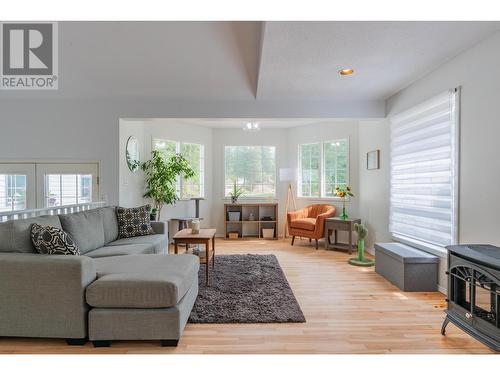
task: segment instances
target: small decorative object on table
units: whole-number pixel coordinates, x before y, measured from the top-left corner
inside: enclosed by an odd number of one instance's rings
[[[255,221],[255,215],[253,213],[249,213],[248,217],[248,221]]]
[[[337,186],[334,191],[334,195],[338,197],[342,198],[343,207],[342,209],[342,213],[340,216],[341,219],[344,220],[348,219],[348,215],[347,215],[345,206],[346,198],[347,197],[354,197],[354,195],[351,190],[350,186],[346,185],[345,187],[341,187]]]
[[[192,234],[199,234],[200,230],[200,221],[197,219],[195,219],[191,221],[191,230]]]
[[[236,181],[234,181],[233,186],[233,188],[229,195],[230,195],[232,203],[234,204],[237,203],[238,198],[243,194],[243,190],[241,188],[237,187]]]
[[[372,266],[376,263],[374,261],[365,258],[365,239],[368,233],[367,228],[362,224],[355,223],[354,228],[358,236],[358,257],[349,259],[349,264],[357,266]]]

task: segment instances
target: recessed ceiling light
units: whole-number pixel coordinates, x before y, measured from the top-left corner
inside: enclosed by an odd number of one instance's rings
[[[346,69],[342,69],[338,71],[339,75],[343,76],[352,75],[354,72],[354,70],[350,68]]]

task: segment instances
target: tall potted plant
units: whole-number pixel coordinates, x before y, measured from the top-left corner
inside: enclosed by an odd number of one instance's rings
[[[156,210],[156,219],[160,219],[161,210],[165,204],[174,204],[178,199],[176,189],[176,181],[178,176],[182,175],[187,178],[194,177],[194,171],[190,166],[188,160],[178,153],[168,158],[164,157],[161,152],[157,150],[153,150],[151,159],[145,162],[141,165],[141,169],[144,171],[146,183],[146,190],[144,196],[153,200],[154,209]]]

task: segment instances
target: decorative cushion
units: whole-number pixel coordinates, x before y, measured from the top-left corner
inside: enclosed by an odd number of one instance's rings
[[[49,225],[57,228],[61,228],[61,223],[59,217],[56,215],[48,215],[46,216],[42,216],[24,219],[15,220],[11,220],[0,224],[0,252],[31,253],[36,253],[36,251],[31,240],[31,228],[32,224],[36,223],[43,226]]]
[[[61,215],[59,216],[63,230],[71,236],[72,240],[76,243],[80,250],[81,254],[100,248],[105,245],[105,239],[103,219],[103,212],[99,209],[93,209],[74,213]]]
[[[301,219],[292,220],[290,225],[293,229],[294,228],[302,229],[310,231],[314,231],[316,223],[316,219],[314,218],[303,218]]]
[[[118,207],[116,211],[117,215],[119,230],[119,238],[126,238],[154,234],[150,221],[150,215],[151,207],[149,204],[144,206],[133,208],[128,208]]]
[[[35,248],[40,254],[57,255],[80,255],[80,251],[78,247],[64,230],[51,226],[42,226],[35,223],[31,228],[31,239]]]

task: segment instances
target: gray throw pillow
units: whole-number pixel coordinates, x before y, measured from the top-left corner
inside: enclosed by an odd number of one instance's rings
[[[126,238],[154,234],[150,221],[150,215],[151,207],[149,204],[144,206],[133,208],[128,208],[118,207],[116,211],[117,215],[119,230],[119,238]]]
[[[80,255],[80,251],[78,247],[64,230],[51,226],[42,226],[35,223],[31,228],[31,239],[34,246],[38,253],[50,255]]]

